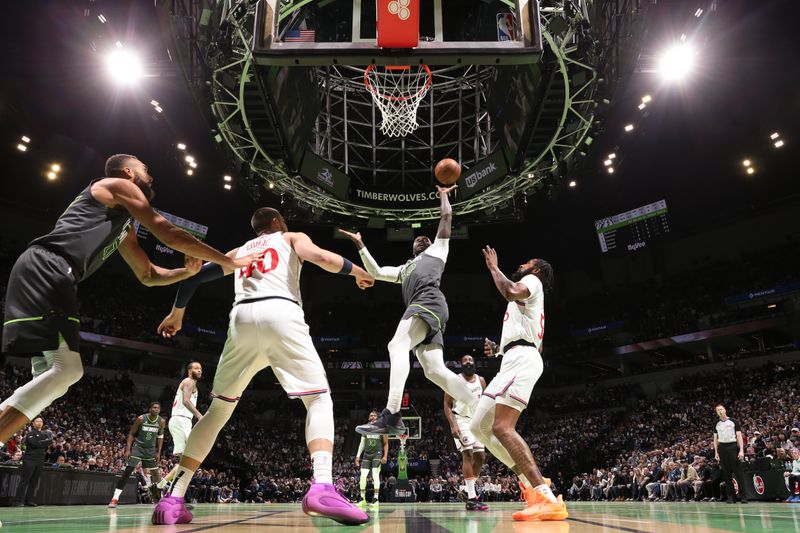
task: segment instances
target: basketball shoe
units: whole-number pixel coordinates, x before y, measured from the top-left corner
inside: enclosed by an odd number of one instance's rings
[[[302,506],[303,512],[313,517],[318,516],[329,518],[344,525],[358,525],[367,522],[369,518],[366,513],[354,505],[336,490],[335,485],[324,483],[314,483],[303,499]]]
[[[183,497],[170,496],[166,496],[160,499],[153,512],[151,521],[153,525],[169,525],[190,523],[193,518],[192,513],[186,509],[185,502]]]

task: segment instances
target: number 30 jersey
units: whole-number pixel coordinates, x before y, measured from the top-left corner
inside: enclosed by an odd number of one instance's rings
[[[258,258],[248,266],[239,268],[234,274],[235,280],[235,304],[244,300],[273,297],[286,298],[297,302],[302,305],[299,283],[302,264],[300,259],[287,242],[282,233],[263,234],[238,248],[237,258],[258,252]]]
[[[519,281],[529,289],[530,295],[527,299],[508,303],[503,323],[500,346],[504,348],[508,343],[518,340],[523,340],[533,343],[540,351],[544,332],[544,291],[540,280],[534,274],[528,274]]]

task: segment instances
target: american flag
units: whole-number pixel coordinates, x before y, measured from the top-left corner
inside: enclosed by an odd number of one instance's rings
[[[287,31],[284,37],[284,42],[315,42],[315,30],[291,30]]]

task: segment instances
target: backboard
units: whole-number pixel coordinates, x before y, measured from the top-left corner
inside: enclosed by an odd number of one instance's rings
[[[271,65],[321,66],[330,65],[400,65],[417,64],[440,65],[499,65],[535,63],[541,55],[542,45],[537,1],[533,0],[369,0],[326,0],[306,2],[287,0],[261,0],[255,21],[253,51],[258,64]],[[417,46],[409,48],[382,48],[378,46],[377,9],[385,4],[399,17],[408,13],[400,10],[418,6],[418,10],[411,10],[405,23],[413,23],[418,19],[419,31]],[[392,43],[387,34],[388,29],[382,29],[382,41]]]

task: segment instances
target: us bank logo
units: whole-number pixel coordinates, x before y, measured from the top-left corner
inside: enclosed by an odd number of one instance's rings
[[[331,187],[334,187],[334,180],[333,175],[330,169],[325,167],[321,169],[317,175],[317,179]]]
[[[473,188],[477,186],[479,182],[488,176],[488,175],[497,170],[497,168],[494,162],[490,162],[487,166],[480,170],[474,172],[465,177],[465,183],[468,188]]]

